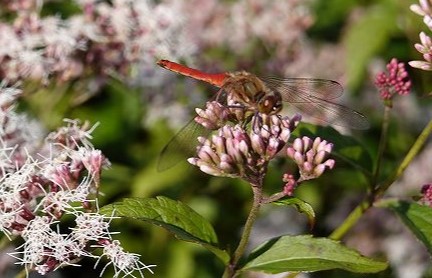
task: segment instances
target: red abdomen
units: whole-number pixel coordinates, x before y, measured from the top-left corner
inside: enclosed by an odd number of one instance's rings
[[[173,62],[166,60],[161,60],[156,63],[160,66],[171,71],[202,81],[206,82],[213,85],[217,87],[221,87],[224,83],[224,82],[227,77],[227,73],[207,73]]]

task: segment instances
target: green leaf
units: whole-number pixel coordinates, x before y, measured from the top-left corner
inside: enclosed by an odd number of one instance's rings
[[[373,273],[381,271],[387,268],[387,263],[378,261],[362,256],[356,251],[348,248],[336,241],[325,238],[314,238],[309,235],[303,235],[301,236],[284,236],[272,239],[264,243],[252,252],[245,265],[241,270],[248,270],[261,271],[274,274],[290,271],[316,271],[327,270],[336,268],[359,273]]]
[[[292,197],[287,198],[276,201],[272,203],[278,205],[283,205],[294,206],[297,210],[298,212],[306,214],[308,218],[309,224],[311,226],[311,230],[314,227],[315,223],[315,213],[311,205],[304,201],[298,198]]]
[[[389,208],[395,212],[399,216],[402,221],[427,248],[430,254],[432,254],[432,208],[415,203],[411,202],[401,201],[393,199],[383,201],[377,204],[377,206]]]
[[[344,45],[346,46],[347,56],[347,67],[348,83],[351,88],[355,88],[358,87],[365,77],[367,66],[369,63],[371,58],[385,47],[393,34],[398,30],[397,23],[397,17],[396,6],[388,3],[380,3],[370,7],[364,11],[364,15],[356,22],[347,28],[344,38]]]
[[[129,198],[106,206],[101,209],[101,213],[108,215],[114,214],[115,216],[128,217],[149,222],[162,227],[173,233],[178,239],[199,244],[210,250],[224,262],[228,262],[229,256],[225,251],[216,247],[217,242],[217,236],[211,224],[203,217],[186,205],[179,201],[172,200],[165,197],[158,197],[154,198]]]
[[[357,140],[354,137],[341,134],[331,126],[319,126],[306,123],[301,123],[292,134],[298,137],[301,136],[320,137],[334,144],[334,148],[332,154],[340,158],[363,171],[366,175],[370,175],[373,164],[373,160],[368,150]]]

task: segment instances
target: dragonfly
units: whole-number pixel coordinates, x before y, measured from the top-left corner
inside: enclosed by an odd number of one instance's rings
[[[220,89],[215,97],[217,101],[222,94],[227,98],[234,98],[239,107],[250,114],[276,115],[281,111],[284,103],[290,104],[306,114],[324,121],[331,125],[342,126],[360,130],[369,128],[369,122],[363,114],[333,101],[343,95],[343,87],[337,82],[332,80],[311,78],[294,78],[260,77],[245,71],[216,73],[209,73],[167,60],[161,60],[156,63],[167,70],[208,83]],[[201,126],[192,119],[167,143],[160,154],[157,169],[162,171],[172,167],[180,161],[180,156],[188,155],[192,156],[196,151],[197,136],[208,136],[211,131]]]

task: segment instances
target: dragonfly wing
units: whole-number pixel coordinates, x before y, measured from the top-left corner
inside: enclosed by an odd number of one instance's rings
[[[320,99],[314,99],[312,98],[310,102],[305,102],[291,103],[306,114],[324,121],[332,125],[350,127],[348,128],[364,130],[369,128],[369,123],[366,117],[361,113],[339,104],[324,100]]]
[[[266,77],[262,79],[269,88],[280,93],[283,101],[294,103],[311,101],[311,98],[316,99],[331,100],[340,97],[343,93],[343,87],[338,82],[324,79],[302,78],[288,78]]]
[[[211,130],[205,128],[201,125],[197,123],[192,119],[189,123],[184,126],[165,146],[161,152],[158,159],[157,168],[158,171],[163,171],[168,169],[174,166],[182,160],[186,160],[187,158],[195,156],[199,143],[197,139],[200,135],[206,137],[210,134]]]
[[[338,82],[330,80],[322,79],[296,78],[286,78],[268,77],[263,80],[269,88],[280,93],[283,101],[289,102],[306,114],[325,121],[330,124],[349,127],[355,129],[368,129],[369,123],[366,117],[360,113],[344,106],[330,101],[339,97],[343,94],[343,88]]]

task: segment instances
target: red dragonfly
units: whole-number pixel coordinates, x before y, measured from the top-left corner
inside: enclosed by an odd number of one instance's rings
[[[213,85],[221,89],[219,92],[224,91],[226,97],[234,97],[245,111],[270,115],[277,114],[282,108],[283,102],[288,102],[306,114],[320,119],[332,125],[344,126],[356,129],[367,129],[369,124],[365,116],[358,112],[332,101],[343,94],[343,88],[338,82],[324,79],[302,78],[278,78],[272,77],[260,78],[244,71],[229,73],[208,73],[166,60],[161,60],[156,63],[166,69]],[[182,153],[181,157],[186,153],[192,156],[195,152],[195,145],[191,142],[197,142],[197,137],[211,133],[192,120],[179,131],[163,149],[158,164],[158,170],[165,170],[175,165],[181,158],[174,155]]]

